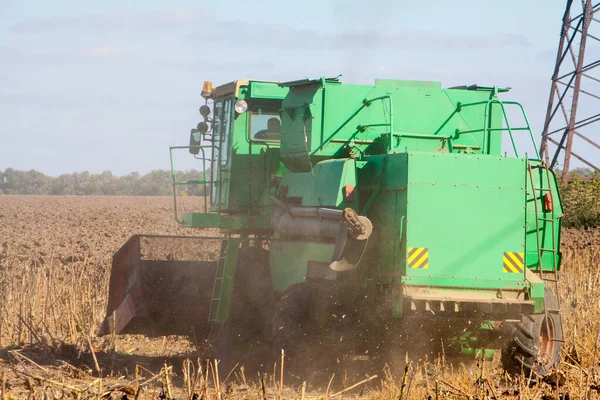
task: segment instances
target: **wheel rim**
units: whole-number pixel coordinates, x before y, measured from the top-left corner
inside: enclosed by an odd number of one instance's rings
[[[552,362],[555,348],[556,344],[555,327],[554,322],[552,318],[547,315],[543,320],[540,332],[540,345],[538,354],[543,364],[547,364],[548,362]]]

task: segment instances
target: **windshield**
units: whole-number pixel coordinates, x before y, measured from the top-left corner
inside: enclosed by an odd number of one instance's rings
[[[281,123],[279,114],[280,102],[273,104],[258,104],[251,107],[250,114],[250,138],[259,141],[280,141],[280,127]]]
[[[218,150],[221,151],[220,157],[222,165],[226,165],[228,160],[228,148],[231,125],[231,106],[232,100],[228,99],[224,101],[219,101],[214,104],[214,127],[213,136],[217,144]]]
[[[223,101],[215,101],[213,108],[213,116],[214,120],[213,137],[214,141],[211,171],[213,184],[211,200],[212,204],[221,203],[220,194],[221,196],[220,187],[221,173],[219,165],[226,166],[228,162],[229,146],[231,131],[232,99],[227,99]]]

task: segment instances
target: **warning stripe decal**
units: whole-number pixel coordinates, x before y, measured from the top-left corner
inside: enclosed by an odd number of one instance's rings
[[[503,272],[508,273],[522,273],[524,269],[524,260],[522,252],[505,252],[503,256]]]
[[[408,247],[408,254],[407,259],[408,267],[412,269],[428,269],[428,248],[420,248]]]

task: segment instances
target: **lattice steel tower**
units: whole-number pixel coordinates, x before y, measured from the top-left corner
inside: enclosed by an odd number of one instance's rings
[[[586,166],[600,173],[600,124],[593,124],[600,120],[600,74],[597,69],[600,64],[600,18],[594,15],[600,8],[600,2],[593,4],[591,0],[567,0],[553,75],[546,117],[542,135],[541,154],[545,155],[547,164],[552,168],[557,167],[563,171],[563,180],[568,180],[572,157],[576,158]],[[563,163],[559,164],[560,154],[564,154]],[[598,34],[594,34],[593,28],[598,29]]]

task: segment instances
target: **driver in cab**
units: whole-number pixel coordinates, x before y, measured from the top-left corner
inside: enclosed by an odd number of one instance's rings
[[[275,118],[270,118],[267,122],[267,129],[264,129],[257,132],[254,137],[255,139],[264,140],[280,140],[280,123],[279,119]]]

